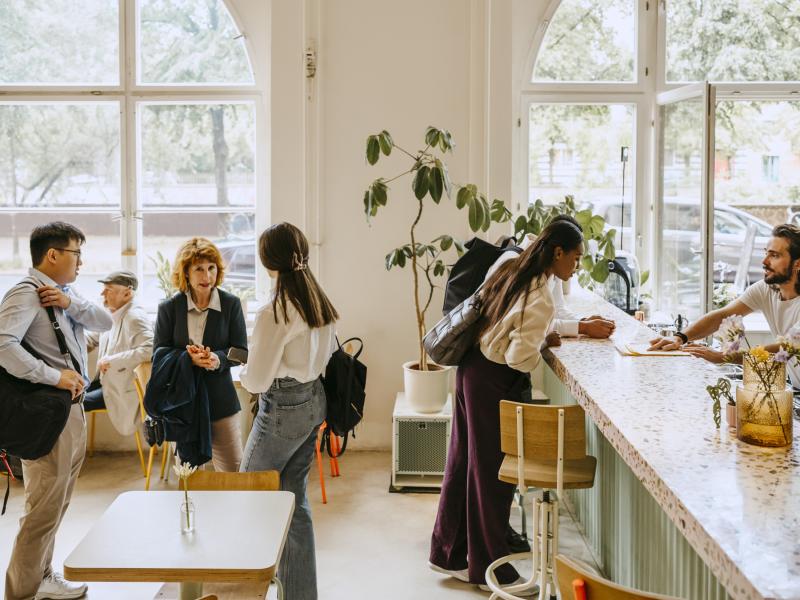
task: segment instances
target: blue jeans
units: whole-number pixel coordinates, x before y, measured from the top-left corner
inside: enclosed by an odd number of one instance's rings
[[[295,508],[277,574],[284,586],[287,600],[317,600],[316,568],[313,525],[306,491],[308,474],[314,455],[316,439],[319,426],[326,416],[326,401],[323,387],[320,379],[302,384],[292,378],[276,379],[267,392],[261,394],[258,411],[246,444],[240,471],[278,470],[280,474],[281,489],[295,493]]]

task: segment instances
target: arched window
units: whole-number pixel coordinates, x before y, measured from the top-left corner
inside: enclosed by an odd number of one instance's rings
[[[516,180],[527,182],[525,197],[556,204],[565,194],[574,194],[579,205],[590,207],[622,232],[617,248],[636,253],[645,268],[652,267],[654,275],[650,288],[665,318],[679,313],[694,318],[761,277],[761,252],[772,226],[792,215],[800,201],[800,176],[793,166],[800,163],[800,31],[796,24],[800,0],[769,0],[705,2],[669,0],[557,0],[550,3],[540,27],[531,36],[531,52],[521,77],[521,108],[527,172]],[[713,102],[716,109],[707,117],[702,100]]]
[[[137,271],[141,279],[140,297],[151,306],[166,295],[163,259],[172,260],[179,243],[194,235],[206,236],[219,245],[228,263],[228,285],[247,299],[255,290],[255,217],[264,183],[259,183],[257,158],[267,140],[257,138],[257,121],[263,117],[263,70],[252,67],[244,34],[224,0],[54,0],[45,4],[15,1],[0,3],[0,174],[0,246],[4,260],[0,289],[7,289],[29,265],[26,248],[31,227],[52,220],[68,220],[88,234],[79,282],[83,293],[91,298],[99,292],[98,276],[122,267]]]

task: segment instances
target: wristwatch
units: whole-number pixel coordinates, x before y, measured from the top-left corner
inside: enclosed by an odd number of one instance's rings
[[[685,333],[678,331],[677,330],[674,334],[675,337],[679,337],[681,339],[683,344],[685,344],[689,342],[688,337]]]

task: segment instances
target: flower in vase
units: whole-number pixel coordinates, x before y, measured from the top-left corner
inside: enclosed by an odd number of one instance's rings
[[[173,466],[173,470],[180,480],[185,483],[192,474],[197,470],[197,466],[193,466],[189,463],[182,463],[180,459],[176,453],[175,460],[175,465]]]
[[[790,354],[782,346],[779,351],[774,354],[773,358],[774,362],[785,363],[790,359]]]
[[[753,360],[757,363],[766,363],[770,358],[770,353],[762,346],[757,346],[748,351]]]
[[[734,315],[725,318],[722,322],[717,334],[721,342],[723,353],[728,354],[738,351],[744,338],[744,327],[742,315]]]

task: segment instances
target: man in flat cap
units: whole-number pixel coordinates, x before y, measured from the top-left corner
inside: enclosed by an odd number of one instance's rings
[[[115,271],[99,281],[105,285],[102,294],[105,307],[111,312],[113,325],[110,331],[101,334],[89,333],[89,348],[98,347],[96,376],[88,387],[84,402],[85,411],[107,408],[110,420],[120,434],[129,435],[134,433],[138,407],[138,399],[134,383],[134,370],[136,366],[151,359],[153,347],[153,328],[143,308],[135,302],[135,294],[138,284],[135,274],[129,271]]]

